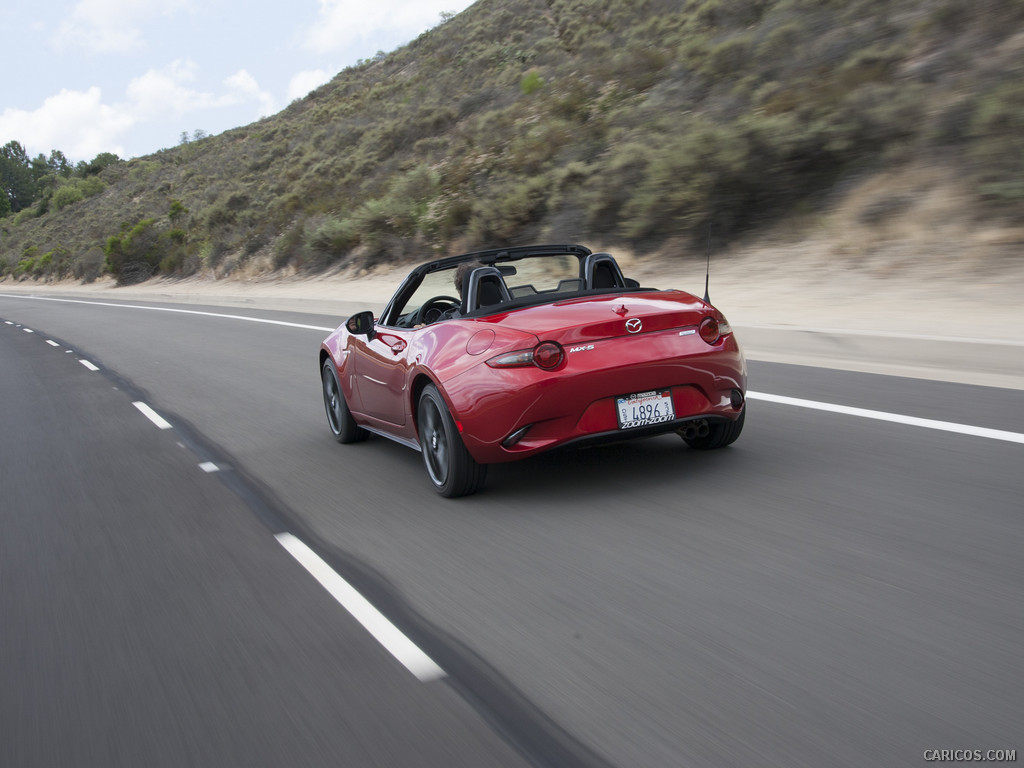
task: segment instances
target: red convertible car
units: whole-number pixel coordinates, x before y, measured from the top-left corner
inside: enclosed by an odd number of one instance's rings
[[[368,310],[352,316],[322,342],[319,359],[327,421],[338,443],[358,442],[373,432],[421,451],[429,478],[438,492],[450,498],[470,494],[482,488],[488,464],[515,460],[563,446],[580,446],[676,432],[694,449],[719,449],[737,440],[745,419],[746,364],[725,316],[707,302],[683,291],[646,288],[624,277],[614,257],[576,245],[543,245],[482,251],[432,261],[413,269],[377,319]]]

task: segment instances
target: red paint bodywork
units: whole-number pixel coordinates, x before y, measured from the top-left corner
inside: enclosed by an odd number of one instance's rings
[[[733,408],[732,392],[746,393],[746,363],[731,331],[711,346],[696,331],[704,317],[724,318],[714,307],[683,291],[623,291],[608,295],[579,297],[475,318],[452,319],[413,329],[375,325],[373,335],[355,335],[342,325],[322,343],[321,360],[331,357],[353,417],[361,425],[418,449],[415,415],[418,396],[427,381],[436,384],[460,428],[465,446],[476,461],[485,464],[515,460],[573,442],[641,436],[642,431],[618,430],[614,397],[653,390],[671,390],[677,421],[708,416],[736,420],[744,407]],[[492,368],[485,361],[503,353],[531,348],[543,341],[555,341],[565,349],[565,361],[550,372],[536,367]],[[533,425],[519,442],[507,448],[501,442],[526,425]],[[644,325],[640,333],[628,333],[625,322],[638,317]]]

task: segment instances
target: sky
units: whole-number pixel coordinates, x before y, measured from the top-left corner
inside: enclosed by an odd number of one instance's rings
[[[4,52],[5,70],[0,89],[0,147],[12,140],[21,142],[31,158],[58,149],[74,164],[108,151],[126,160],[179,145],[183,131],[193,138],[198,130],[210,136],[273,115],[359,60],[372,58],[378,51],[391,52],[441,22],[441,13],[459,13],[474,0],[256,0],[4,0],[0,16],[0,47]]]

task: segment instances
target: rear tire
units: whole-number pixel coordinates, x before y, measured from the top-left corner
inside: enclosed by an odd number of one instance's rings
[[[324,362],[322,370],[323,397],[329,426],[337,442],[342,443],[353,443],[367,439],[368,432],[357,425],[348,407],[332,360],[328,357]]]
[[[486,478],[487,466],[476,462],[466,449],[453,419],[438,389],[432,384],[426,386],[420,397],[417,409],[419,440],[427,473],[436,491],[444,497],[453,498],[472,494],[482,488]]]
[[[707,435],[690,438],[682,437],[689,447],[698,450],[713,450],[725,447],[734,442],[741,434],[745,418],[745,408],[735,421],[717,421],[709,424],[709,430]]]

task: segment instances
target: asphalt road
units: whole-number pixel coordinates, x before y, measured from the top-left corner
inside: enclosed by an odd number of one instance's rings
[[[477,765],[514,759],[511,750],[537,765],[714,766],[918,765],[929,749],[1020,749],[1024,713],[1024,518],[1024,444],[754,399],[741,440],[723,452],[694,453],[673,437],[492,467],[484,494],[451,502],[433,494],[416,452],[377,438],[348,447],[333,444],[324,422],[316,364],[317,344],[336,317],[192,306],[186,312],[0,296],[0,337],[5,495],[20,501],[0,515],[18,543],[3,535],[4,665],[30,655],[6,618],[10,610],[43,613],[26,625],[47,652],[18,688],[0,693],[5,734],[28,747],[44,740],[41,716],[120,707],[127,683],[102,673],[106,667],[142,665],[151,653],[172,656],[145,669],[143,691],[159,690],[165,731],[108,724],[102,739],[91,728],[78,739],[104,745],[111,763],[158,749],[166,737],[185,745],[238,727],[239,710],[214,704],[263,690],[261,658],[286,656],[267,639],[310,644],[283,700],[249,722],[266,754],[290,748],[266,722],[279,707],[338,765]],[[1024,391],[751,361],[751,388],[755,391],[1024,434]],[[274,542],[275,520],[312,545],[448,674],[422,683],[387,656]],[[396,727],[396,720],[432,745],[413,763],[369,753],[352,761],[324,734]],[[61,513],[88,509],[97,530],[118,530],[132,556],[87,557]],[[162,438],[129,402],[150,402],[187,444],[164,455],[145,442]],[[183,622],[169,622],[167,604],[213,603],[221,593],[233,625],[206,630],[223,604]],[[161,621],[234,640],[212,653],[197,643],[162,642]],[[65,578],[129,592],[129,610],[94,585],[84,596],[67,593]],[[186,499],[142,522],[132,514],[138,499]],[[194,568],[165,549],[231,549]],[[154,562],[174,562],[173,578],[123,577]],[[357,661],[339,668],[333,639],[351,637]],[[111,466],[120,467],[114,508],[99,504]],[[223,559],[236,563],[231,590],[217,586]],[[78,703],[58,708],[68,674]],[[230,470],[206,475],[189,453]],[[430,717],[450,717],[466,731],[433,726]],[[309,719],[294,715],[294,699],[318,713]],[[294,325],[258,323],[212,314],[250,316]],[[305,621],[274,614],[300,605]],[[17,578],[29,581],[29,597],[11,589]],[[41,557],[64,575],[39,574]],[[111,391],[80,390],[82,377]],[[134,747],[117,745],[129,730]]]
[[[0,488],[4,489],[0,517],[0,765],[10,768],[65,766],[290,766],[527,765],[453,688],[437,678],[421,682],[393,658],[302,569],[275,538],[281,523],[234,479],[221,480],[233,471],[179,431],[159,429],[137,406],[129,384],[104,375],[93,362],[47,336],[0,324]]]

